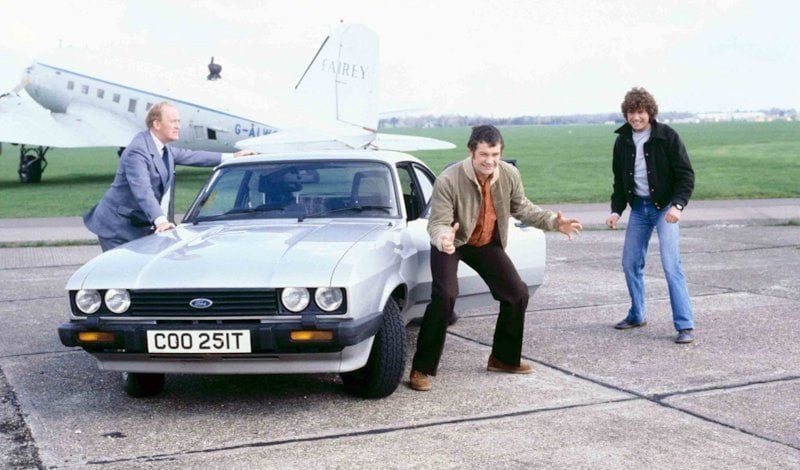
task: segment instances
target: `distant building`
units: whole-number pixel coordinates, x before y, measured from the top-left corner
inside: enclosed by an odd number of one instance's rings
[[[735,121],[742,121],[763,122],[767,121],[766,113],[759,111],[734,111],[732,112],[723,112],[701,113],[697,113],[697,118],[702,122],[712,122]]]

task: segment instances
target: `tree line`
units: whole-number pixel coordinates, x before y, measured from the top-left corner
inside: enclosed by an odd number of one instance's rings
[[[563,125],[616,123],[620,125],[624,122],[620,112],[613,113],[580,114],[562,115],[550,115],[506,117],[499,118],[476,115],[472,116],[454,114],[442,115],[397,116],[381,119],[379,123],[379,128],[431,128],[454,127],[468,127],[480,124],[490,124],[499,126],[510,125]],[[784,119],[798,119],[798,112],[794,109],[786,109],[772,108],[761,111],[767,116]],[[661,112],[658,119],[666,122],[688,120],[695,118],[697,114],[689,112]]]

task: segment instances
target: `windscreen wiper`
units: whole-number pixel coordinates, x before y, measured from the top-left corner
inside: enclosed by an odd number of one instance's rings
[[[262,206],[239,208],[233,209],[224,213],[211,216],[199,217],[192,222],[195,225],[200,222],[221,220],[233,215],[249,214],[256,213],[279,211],[284,211],[284,206],[260,205]]]
[[[318,217],[334,213],[351,211],[362,212],[366,210],[382,210],[390,214],[394,208],[393,206],[379,205],[354,205],[350,206],[326,210],[311,214],[305,214],[298,217],[298,221],[301,222],[306,218]]]

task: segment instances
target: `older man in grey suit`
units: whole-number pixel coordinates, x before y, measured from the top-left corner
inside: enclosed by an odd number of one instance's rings
[[[123,152],[113,182],[100,201],[84,217],[85,226],[98,236],[102,250],[106,251],[127,242],[155,232],[163,232],[174,228],[172,205],[174,194],[174,168],[176,164],[192,166],[214,166],[227,158],[255,154],[248,149],[231,154],[191,150],[168,146],[167,144],[179,139],[180,117],[176,108],[166,101],[151,106],[146,118],[147,130],[137,134]]]

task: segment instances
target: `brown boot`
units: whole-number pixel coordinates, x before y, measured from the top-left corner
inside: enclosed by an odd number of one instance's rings
[[[497,359],[493,356],[490,356],[487,366],[487,371],[521,374],[528,374],[532,372],[533,368],[528,364],[521,362],[519,366],[515,366],[504,363]]]
[[[412,369],[410,376],[410,382],[409,384],[411,388],[417,391],[429,391],[432,387],[431,382],[429,378],[426,374],[413,370]]]

